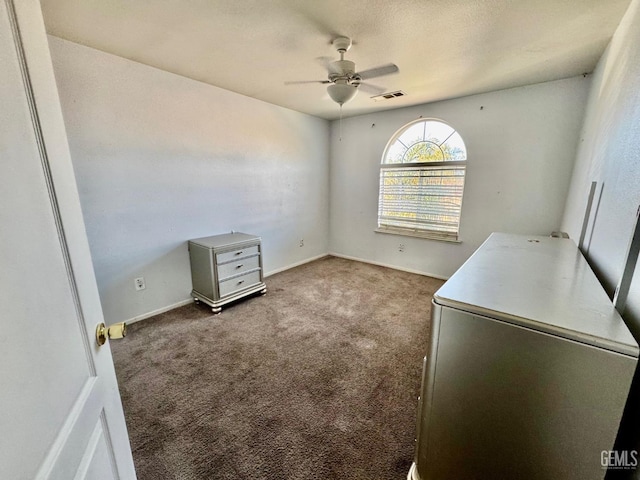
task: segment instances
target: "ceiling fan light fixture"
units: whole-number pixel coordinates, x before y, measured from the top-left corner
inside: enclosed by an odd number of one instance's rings
[[[353,85],[341,83],[339,84],[332,84],[327,87],[327,91],[332,100],[341,105],[349,101],[354,98],[357,92],[357,87]]]

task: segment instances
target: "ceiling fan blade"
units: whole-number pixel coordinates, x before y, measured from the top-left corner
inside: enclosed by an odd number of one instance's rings
[[[367,83],[361,82],[358,87],[359,90],[376,95],[380,95],[386,91],[386,88],[375,85],[374,85]]]
[[[390,74],[397,73],[400,69],[394,64],[389,64],[362,71],[356,74],[363,80],[365,80]]]
[[[328,80],[317,80],[313,81],[285,81],[284,84],[286,85],[305,84],[319,83],[320,84],[326,84],[333,83]]]

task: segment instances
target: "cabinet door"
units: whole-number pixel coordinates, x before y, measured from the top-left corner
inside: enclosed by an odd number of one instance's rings
[[[418,471],[422,479],[453,479],[521,478],[530,480],[557,478],[583,480],[604,478],[605,471],[601,465],[601,451],[612,449],[636,364],[634,358],[499,321],[443,307],[434,329],[437,334],[437,356],[428,387],[430,412],[420,435],[427,438],[418,454]]]

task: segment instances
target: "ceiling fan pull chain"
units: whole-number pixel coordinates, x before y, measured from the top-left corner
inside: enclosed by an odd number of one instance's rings
[[[339,128],[339,141],[342,141],[342,115],[343,111],[342,108],[342,104],[339,105],[340,109],[340,113]]]

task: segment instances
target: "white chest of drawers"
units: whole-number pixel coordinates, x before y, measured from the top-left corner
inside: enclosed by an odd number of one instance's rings
[[[263,278],[261,243],[260,237],[242,233],[231,233],[189,240],[189,248],[193,289],[191,294],[197,303],[202,302],[212,307],[213,313],[219,313],[224,305],[257,292],[266,293],[266,287]]]

